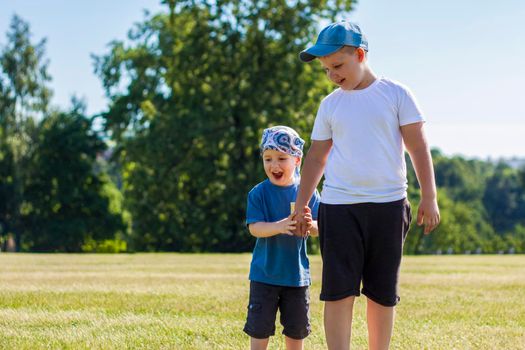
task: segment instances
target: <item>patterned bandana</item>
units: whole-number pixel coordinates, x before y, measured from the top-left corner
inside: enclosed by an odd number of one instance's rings
[[[275,127],[268,128],[263,131],[262,139],[260,147],[261,153],[268,149],[279,151],[288,154],[292,156],[301,158],[303,155],[303,148],[305,141],[301,139],[297,132],[291,128],[286,126],[273,126]]]

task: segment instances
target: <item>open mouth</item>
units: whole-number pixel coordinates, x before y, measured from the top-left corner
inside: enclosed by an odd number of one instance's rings
[[[342,85],[346,79],[344,78],[342,79],[336,83],[339,85]]]
[[[272,172],[272,174],[274,178],[274,179],[279,180],[283,177],[283,172]]]

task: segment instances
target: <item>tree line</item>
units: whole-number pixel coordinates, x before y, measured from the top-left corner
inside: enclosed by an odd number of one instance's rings
[[[353,3],[334,0],[270,1],[171,1],[165,1],[166,12],[148,15],[131,29],[125,41],[112,41],[107,52],[93,56],[94,72],[101,80],[109,103],[102,113],[90,117],[82,100],[74,97],[68,110],[52,107],[44,39],[33,43],[29,24],[17,16],[13,18],[5,40],[0,46],[0,247],[27,251],[78,252],[111,252],[130,251],[239,252],[251,250],[254,240],[245,229],[244,220],[247,192],[264,177],[258,146],[261,131],[270,125],[291,125],[307,140],[319,102],[332,88],[318,64],[301,64],[296,56],[316,34],[316,24],[352,10]],[[404,248],[408,254],[435,253],[469,253],[525,252],[525,170],[504,163],[445,156],[437,150],[433,150],[442,221],[438,229],[429,236],[423,236],[420,228],[413,224]],[[411,163],[408,158],[409,198],[415,215],[419,193]],[[316,251],[318,242],[310,239],[310,249]]]

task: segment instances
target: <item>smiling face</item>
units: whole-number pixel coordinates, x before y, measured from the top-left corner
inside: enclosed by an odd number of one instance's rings
[[[300,158],[292,156],[286,153],[269,149],[263,152],[263,164],[265,172],[271,183],[278,186],[288,186],[294,183],[295,168],[300,165]]]
[[[328,78],[342,89],[345,90],[350,90],[359,89],[364,79],[366,66],[365,62],[366,54],[362,48],[358,48],[346,46],[330,55],[319,58]]]

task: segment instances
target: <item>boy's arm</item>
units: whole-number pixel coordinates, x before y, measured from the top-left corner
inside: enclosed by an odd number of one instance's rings
[[[332,139],[319,141],[312,141],[312,144],[305,158],[301,174],[301,179],[298,194],[296,200],[296,213],[300,213],[295,218],[297,222],[296,226],[297,226],[296,234],[303,236],[306,234],[307,227],[305,219],[302,214],[310,199],[323,174],[326,162],[332,146]]]
[[[253,223],[248,225],[249,230],[252,235],[259,238],[271,237],[282,233],[289,235],[293,235],[293,231],[296,227],[296,221],[292,219],[292,214],[290,216],[282,220],[275,222],[259,222]]]
[[[421,190],[421,199],[417,215],[417,224],[420,225],[424,224],[424,233],[428,234],[440,223],[440,215],[437,200],[437,194],[434,176],[433,166],[430,152],[424,131],[422,122],[415,123],[402,126],[400,127],[404,143],[412,161],[414,168]]]

